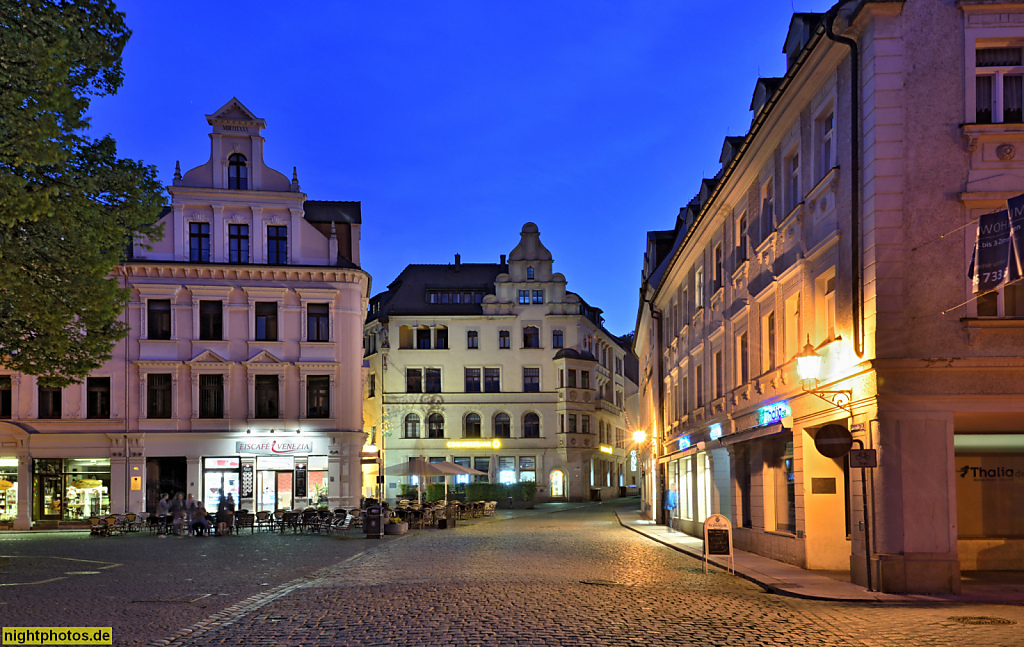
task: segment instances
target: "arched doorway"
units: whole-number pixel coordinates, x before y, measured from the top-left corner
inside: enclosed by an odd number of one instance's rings
[[[560,470],[553,470],[550,475],[550,490],[552,498],[563,498],[566,496],[565,489],[565,473]]]

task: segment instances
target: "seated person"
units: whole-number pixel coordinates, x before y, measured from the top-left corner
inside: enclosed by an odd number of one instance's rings
[[[198,536],[203,536],[207,534],[210,528],[210,524],[207,518],[206,510],[202,501],[198,501],[194,512],[190,529],[192,533]]]

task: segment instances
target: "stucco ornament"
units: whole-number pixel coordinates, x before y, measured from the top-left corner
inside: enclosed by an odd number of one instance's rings
[[[998,146],[996,150],[997,157],[1002,161],[1011,161],[1015,156],[1015,147],[1011,144],[1003,144]]]

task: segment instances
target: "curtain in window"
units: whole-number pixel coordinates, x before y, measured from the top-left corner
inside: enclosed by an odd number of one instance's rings
[[[1022,111],[1022,99],[1024,99],[1024,76],[1018,75],[1005,75],[1003,78],[1003,121],[1006,123],[1019,123],[1024,121]]]
[[[993,76],[976,76],[976,123],[992,123],[992,106],[993,84]]]

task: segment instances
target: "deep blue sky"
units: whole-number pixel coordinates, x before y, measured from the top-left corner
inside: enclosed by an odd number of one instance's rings
[[[723,137],[744,134],[750,125],[749,103],[757,77],[784,74],[783,44],[792,11],[826,11],[832,0],[579,0],[439,2],[158,2],[137,0],[119,3],[134,34],[124,53],[125,82],[118,95],[92,102],[93,136],[111,132],[122,155],[155,164],[165,185],[171,181],[176,159],[184,171],[208,161],[208,127],[204,118],[234,96],[267,122],[265,158],[269,165],[289,175],[297,165],[301,187],[310,199],[362,201],[362,256],[376,295],[409,263],[450,263],[457,252],[465,262],[495,262],[516,245],[523,222],[534,221],[570,289],[604,311],[607,329],[618,335],[633,330],[646,230],[671,228],[678,212],[698,190],[701,178],[715,175]]]

